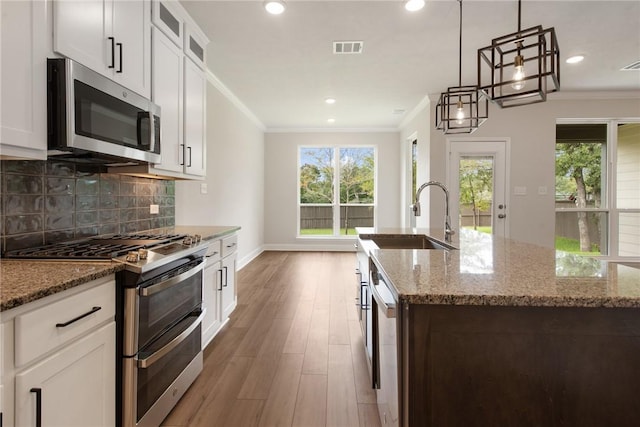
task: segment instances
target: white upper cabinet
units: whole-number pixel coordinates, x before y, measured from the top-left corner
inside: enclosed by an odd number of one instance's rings
[[[180,48],[169,38],[157,28],[153,28],[153,74],[152,101],[161,107],[161,163],[155,164],[155,168],[179,173],[183,171],[184,146],[183,141],[183,56]]]
[[[55,2],[53,6],[53,47],[55,51],[76,61],[112,79],[143,96],[150,97],[151,87],[151,40],[150,27],[151,13],[149,0],[124,1],[118,0],[64,0]]]
[[[206,104],[206,78],[202,70],[195,63],[190,60],[185,58],[184,65],[184,134],[185,155],[184,153],[185,172],[191,175],[204,176],[206,173],[206,130],[205,124]]]
[[[206,174],[206,82],[204,53],[208,40],[177,1],[169,0],[153,0],[152,5],[152,101],[161,107],[161,163],[157,163],[152,166],[134,167],[129,170],[119,169],[125,172],[138,173],[142,172],[155,175],[185,179],[203,179]],[[189,40],[198,40],[189,44]]]
[[[46,3],[41,1],[36,2],[18,1],[0,1],[0,36],[2,57],[0,75],[0,158],[18,158],[44,160],[47,154],[46,89],[46,81],[47,77],[46,60],[50,47],[50,38],[48,31]]]

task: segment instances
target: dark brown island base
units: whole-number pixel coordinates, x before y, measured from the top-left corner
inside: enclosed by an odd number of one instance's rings
[[[421,427],[490,426],[640,426],[640,269],[596,259],[574,256],[546,248],[463,230],[451,250],[425,249],[381,249],[369,245],[371,234],[409,232],[405,230],[383,230],[360,229],[359,244],[366,247],[370,260],[370,287],[372,294],[372,370],[382,425]]]

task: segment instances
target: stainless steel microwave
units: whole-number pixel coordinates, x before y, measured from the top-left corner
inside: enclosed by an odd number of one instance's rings
[[[114,166],[160,162],[160,107],[154,104],[148,99],[126,88],[70,59],[47,59],[48,155],[60,155],[64,159],[81,163],[88,163]]]

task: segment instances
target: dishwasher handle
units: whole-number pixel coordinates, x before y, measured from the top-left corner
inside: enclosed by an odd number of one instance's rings
[[[378,280],[384,284],[378,285],[371,284],[370,287],[372,295],[376,302],[378,306],[379,310],[381,310],[387,318],[396,318],[396,305],[390,292],[382,280]],[[382,292],[388,294],[388,299],[383,298]],[[380,289],[384,286],[384,290]]]

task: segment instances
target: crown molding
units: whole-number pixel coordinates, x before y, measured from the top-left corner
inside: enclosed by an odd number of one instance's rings
[[[226,98],[237,108],[251,121],[261,130],[265,132],[266,127],[257,117],[224,83],[207,68],[207,72],[206,73],[208,82],[210,83]]]
[[[398,133],[400,129],[396,128],[267,128],[264,133]]]

